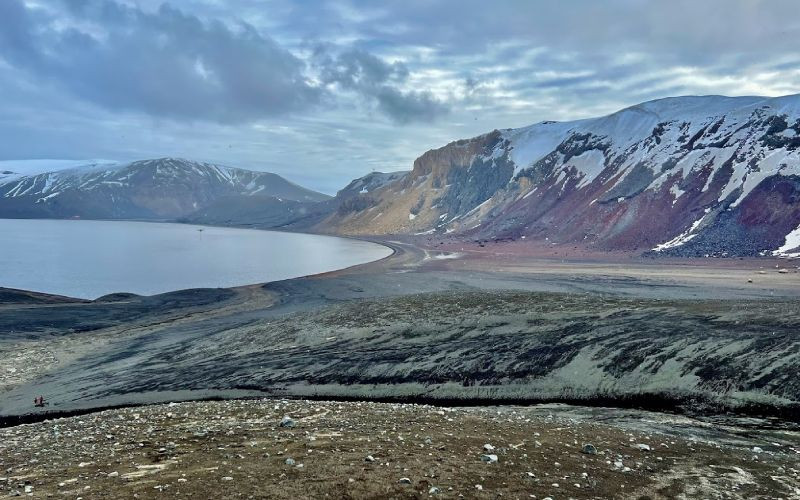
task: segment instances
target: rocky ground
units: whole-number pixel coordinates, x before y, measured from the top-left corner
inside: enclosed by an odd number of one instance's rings
[[[575,418],[576,409],[521,407],[448,408],[418,405],[270,400],[242,400],[177,403],[120,409],[0,429],[0,494],[47,498],[419,498],[693,498],[800,498],[800,433],[776,430],[770,433],[712,428],[699,422],[661,422],[659,414],[637,413],[634,420],[638,425],[600,418]]]

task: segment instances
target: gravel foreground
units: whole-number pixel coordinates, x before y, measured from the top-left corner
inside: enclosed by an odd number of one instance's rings
[[[713,439],[689,426],[679,435],[656,432],[646,426],[628,426],[610,421],[571,418],[568,413],[532,407],[442,408],[422,405],[357,402],[320,402],[289,400],[236,400],[176,403],[120,409],[0,429],[0,495],[63,498],[461,498],[635,498],[800,498],[800,434],[788,431],[772,431],[769,442],[744,432],[731,439]],[[645,423],[658,417],[643,412],[640,421]]]

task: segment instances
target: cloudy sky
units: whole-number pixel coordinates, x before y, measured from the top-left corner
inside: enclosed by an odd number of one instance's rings
[[[0,0],[0,160],[35,158],[124,160],[165,156],[177,156],[275,172],[307,186],[330,193],[369,170],[405,170],[425,150],[498,128],[523,126],[546,119],[563,120],[601,115],[648,99],[685,94],[776,95],[800,93],[800,8],[796,0],[610,0],[606,1],[350,0],[321,1],[245,0]]]

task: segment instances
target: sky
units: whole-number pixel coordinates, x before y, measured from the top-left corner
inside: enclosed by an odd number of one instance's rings
[[[603,115],[646,100],[679,95],[782,95],[800,93],[800,7],[796,0],[580,0],[558,1],[514,0],[332,0],[172,0],[0,0],[0,160],[39,159],[96,159],[127,160],[173,156],[273,172],[312,189],[333,193],[352,179],[371,172],[409,169],[418,155],[457,139],[472,137],[495,129],[525,126],[543,120],[568,120]]]

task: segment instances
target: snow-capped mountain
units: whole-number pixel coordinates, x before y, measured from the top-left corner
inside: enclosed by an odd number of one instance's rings
[[[22,177],[22,174],[9,170],[0,170],[0,184],[2,184]]]
[[[23,160],[4,160],[0,161],[0,171],[10,171],[23,176],[29,176],[69,169],[104,166],[109,168],[120,164],[120,162],[113,160],[93,159],[75,160],[53,159],[27,159]]]
[[[324,223],[347,233],[418,233],[459,235],[475,239],[504,238],[583,246],[603,250],[619,249],[674,255],[755,255],[766,252],[795,253],[800,235],[800,94],[776,98],[704,96],[667,98],[640,104],[603,117],[569,122],[542,122],[524,128],[499,130],[471,139],[454,142],[418,157],[410,174],[361,195],[364,201],[352,200]]]
[[[42,173],[55,172],[60,170],[84,168],[95,168],[101,166],[108,168],[116,166],[119,162],[107,160],[72,160],[50,159],[37,159],[35,160],[4,160],[0,161],[0,184],[2,184],[28,176],[34,176]]]
[[[269,199],[266,206],[324,201],[329,196],[300,187],[275,174],[233,168],[181,159],[163,158],[122,164],[95,163],[57,171],[25,176],[9,173],[0,178],[0,217],[105,218],[173,219],[187,216],[225,199],[230,209],[238,203]]]

